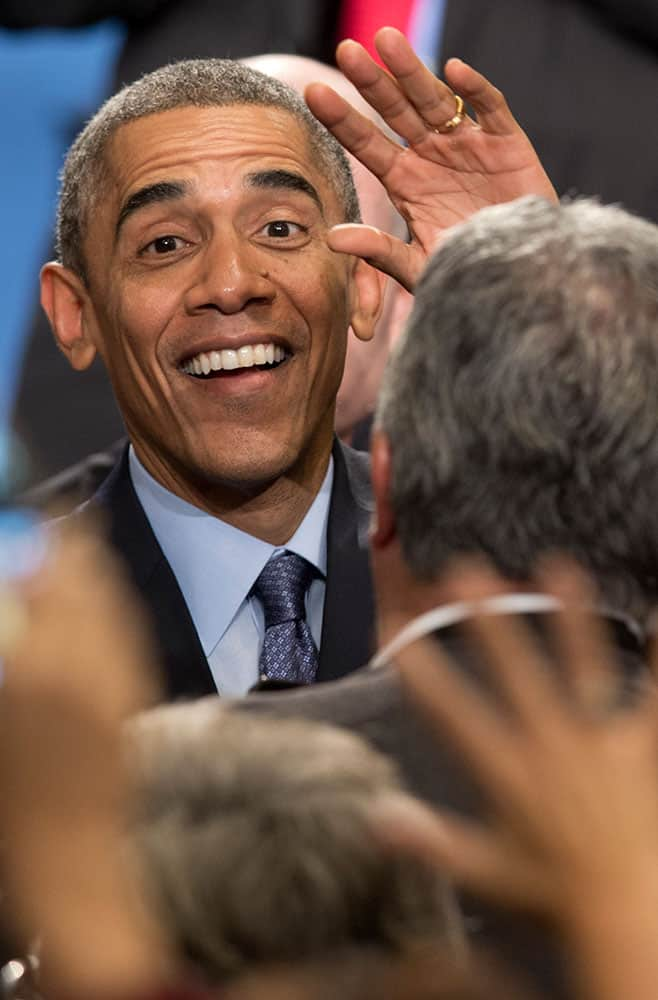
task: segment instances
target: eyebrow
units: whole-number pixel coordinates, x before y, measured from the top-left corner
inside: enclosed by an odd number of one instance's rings
[[[301,192],[310,197],[318,207],[324,219],[324,208],[317,190],[305,177],[298,173],[281,169],[271,169],[250,173],[245,178],[245,184],[250,187],[276,189],[283,189]]]
[[[132,194],[121,207],[115,229],[115,240],[118,236],[121,228],[130,215],[149,205],[183,198],[189,191],[189,184],[181,181],[164,181],[143,187]]]

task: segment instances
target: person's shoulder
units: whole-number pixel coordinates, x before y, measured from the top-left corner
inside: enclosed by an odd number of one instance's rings
[[[340,679],[281,691],[255,691],[234,703],[236,708],[284,717],[305,717],[358,729],[366,722],[388,713],[398,702],[400,695],[400,685],[396,673],[387,667],[376,669],[362,668]]]
[[[92,498],[102,486],[120,461],[127,443],[124,439],[116,442],[104,451],[96,452],[86,457],[79,462],[29,489],[20,498],[20,503],[47,514],[53,512],[60,517],[71,513]]]
[[[371,463],[369,454],[350,447],[336,438],[334,445],[333,452],[335,467],[335,484],[339,483],[344,479],[358,506],[364,508],[371,513],[374,508],[371,481]]]

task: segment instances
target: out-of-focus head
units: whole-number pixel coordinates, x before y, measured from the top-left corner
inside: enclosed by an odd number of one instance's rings
[[[433,580],[456,553],[485,552],[508,578],[525,581],[542,552],[567,551],[593,572],[608,602],[641,616],[656,601],[658,552],[658,411],[654,402],[658,375],[658,228],[621,210],[584,200],[555,206],[533,197],[484,210],[454,231],[436,253],[418,287],[410,324],[395,350],[385,376],[379,408],[375,466],[380,548],[397,538],[407,566],[418,580]]]
[[[366,343],[353,336],[348,339],[345,369],[337,399],[336,416],[336,429],[339,435],[348,437],[353,426],[372,412],[390,347],[399,333],[411,307],[412,298],[394,282],[388,280],[382,311],[373,341]],[[251,57],[243,61],[248,65],[291,86],[302,95],[310,82],[321,82],[330,86],[366,117],[395,138],[383,120],[363,98],[352,84],[335,68],[306,57],[282,54],[270,54]],[[348,154],[361,208],[362,222],[404,239],[406,234],[406,224],[392,204],[381,182],[354,157]]]
[[[112,97],[83,130],[69,152],[63,171],[57,240],[63,265],[47,264],[42,273],[42,298],[60,345],[75,368],[85,369],[99,352],[108,369],[129,434],[142,462],[163,484],[203,507],[214,488],[255,492],[287,474],[311,487],[323,475],[331,446],[336,395],[343,370],[348,327],[367,339],[372,335],[380,298],[379,283],[366,264],[328,250],[326,230],[339,222],[359,219],[358,202],[346,156],[337,141],[315,120],[300,97],[288,86],[236,61],[213,59],[178,63],[149,74]]]
[[[143,804],[134,832],[161,917],[185,952],[215,981],[237,976],[267,963],[303,961],[356,943],[395,953],[422,936],[437,937],[460,931],[447,921],[453,919],[450,898],[440,876],[414,859],[396,857],[379,845],[372,829],[371,810],[378,802],[404,797],[393,763],[346,730],[312,722],[265,718],[227,710],[214,699],[191,704],[160,708],[143,715],[132,728],[131,743]]]

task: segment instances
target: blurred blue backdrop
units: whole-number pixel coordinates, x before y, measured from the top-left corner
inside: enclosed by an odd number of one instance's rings
[[[123,36],[122,28],[114,22],[104,22],[89,28],[70,30],[37,30],[17,32],[0,29],[0,100],[2,131],[0,166],[0,204],[3,232],[0,241],[0,308],[2,319],[0,334],[4,362],[0,369],[0,426],[5,426],[10,415],[25,337],[38,301],[38,269],[50,252],[52,236],[58,173],[66,149],[83,121],[92,114],[109,89],[112,70]]]

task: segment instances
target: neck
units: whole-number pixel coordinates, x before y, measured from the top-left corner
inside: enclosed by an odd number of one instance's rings
[[[141,463],[154,479],[171,492],[192,505],[244,532],[276,546],[286,544],[300,525],[318,493],[327,471],[331,452],[330,446],[319,456],[302,456],[294,466],[268,483],[231,484],[196,480],[180,475],[162,463],[152,461],[135,445],[135,451]]]
[[[373,550],[371,554],[377,601],[377,645],[380,650],[391,642],[395,637],[407,624],[420,615],[447,602],[450,598],[440,580],[431,582],[418,581],[409,570],[402,556],[397,543],[393,543],[387,552]]]

